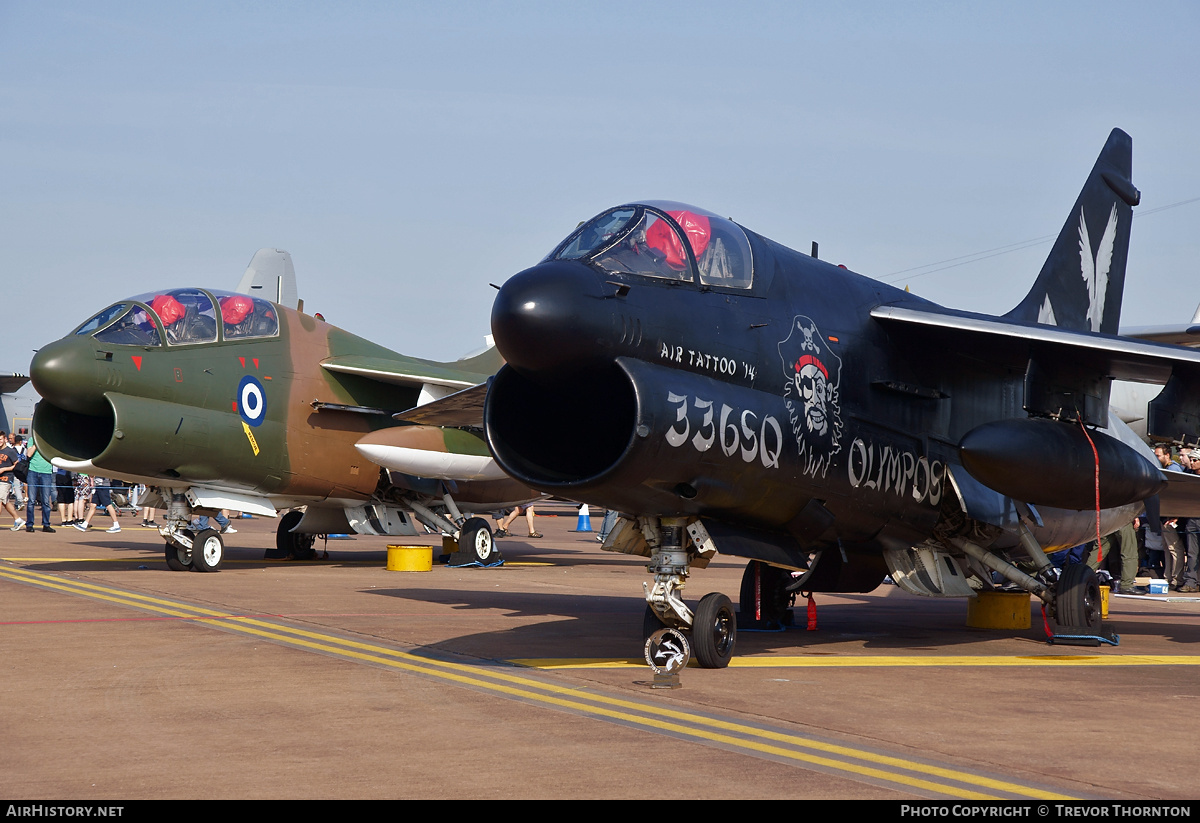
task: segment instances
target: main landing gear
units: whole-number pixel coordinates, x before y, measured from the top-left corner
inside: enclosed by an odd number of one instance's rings
[[[1056,631],[1048,639],[1050,643],[1097,646],[1103,643],[1117,644],[1120,640],[1111,627],[1103,623],[1100,592],[1097,573],[1085,564],[1068,565],[1056,576],[1054,568],[1027,526],[1022,521],[1020,531],[1022,545],[1035,567],[1034,575],[1027,574],[993,553],[966,539],[956,538],[946,541],[988,569],[997,572],[1016,586],[1040,598],[1046,605],[1048,614],[1057,625]]]
[[[709,593],[702,598],[694,613],[684,604],[681,595],[693,558],[690,548],[683,545],[685,531],[705,561],[715,550],[707,533],[698,521],[689,525],[686,518],[662,518],[656,535],[654,521],[644,521],[643,530],[653,551],[647,570],[655,575],[653,587],[644,584],[647,603],[643,624],[644,639],[663,627],[675,628],[690,634],[691,645],[698,663],[702,668],[722,668],[728,666],[735,649],[737,633],[737,619],[729,597],[719,593]]]
[[[457,551],[450,556],[449,564],[454,566],[476,564],[484,567],[495,564],[499,558],[499,551],[494,542],[494,536],[488,523],[484,518],[472,517],[465,520],[460,529],[457,544]]]
[[[739,594],[739,624],[744,628],[771,631],[777,631],[794,624],[793,607],[797,592],[788,588],[793,582],[792,574],[786,570],[760,561],[752,560],[748,563],[742,578]]]
[[[316,539],[316,534],[296,533],[292,531],[300,522],[303,517],[303,512],[296,510],[285,513],[280,519],[276,535],[276,548],[280,556],[295,560],[311,560],[316,558],[317,553],[314,547]]]
[[[1085,564],[1073,564],[1064,569],[1055,586],[1055,618],[1060,627],[1060,633],[1070,632],[1090,636],[1102,636],[1102,610],[1098,579],[1096,573]]]

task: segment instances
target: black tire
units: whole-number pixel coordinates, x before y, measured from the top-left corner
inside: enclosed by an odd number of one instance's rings
[[[299,523],[303,517],[303,512],[292,510],[283,515],[277,528],[276,541],[276,548],[291,558],[299,560],[309,560],[314,558],[316,554],[314,547],[316,535],[291,532]]]
[[[750,561],[744,571],[739,592],[739,623],[744,627],[770,628],[777,629],[790,624],[792,596],[786,589],[792,578],[786,570],[758,561]]]
[[[174,571],[187,571],[191,569],[192,565],[192,560],[191,549],[188,549],[172,541],[167,541],[165,548],[165,557],[168,568]]]
[[[1055,607],[1057,622],[1062,626],[1080,627],[1089,629],[1096,633],[1100,631],[1102,622],[1101,599],[1097,574],[1084,563],[1065,566],[1056,586]]]
[[[643,642],[649,639],[652,634],[668,626],[661,621],[654,609],[647,603],[645,609],[643,620],[642,636]]]
[[[704,596],[698,605],[694,615],[692,631],[692,646],[695,657],[702,668],[725,668],[733,656],[737,632],[737,623],[730,599],[723,594],[714,592]]]
[[[191,555],[193,570],[201,572],[216,572],[219,568],[224,557],[223,542],[219,531],[214,529],[207,529],[198,533],[194,539]]]
[[[474,517],[467,520],[460,530],[458,545],[458,552],[485,566],[495,562],[497,553],[492,532],[486,520],[482,518]]]

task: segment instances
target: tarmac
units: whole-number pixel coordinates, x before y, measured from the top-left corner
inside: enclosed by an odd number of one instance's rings
[[[1140,802],[1197,798],[1195,713],[1200,705],[1200,599],[1179,595],[1111,598],[1110,613],[1121,643],[1096,649],[1048,645],[1036,600],[1030,630],[968,629],[965,601],[918,598],[887,584],[867,595],[816,595],[816,631],[808,631],[804,600],[797,604],[797,627],[784,632],[739,633],[736,658],[727,670],[686,669],[676,690],[653,689],[641,648],[644,560],[601,551],[594,532],[577,533],[574,509],[538,517],[542,540],[515,536],[497,541],[507,563],[495,569],[385,570],[387,544],[441,544],[435,537],[328,540],[326,561],[264,561],[277,521],[261,518],[235,520],[223,568],[214,574],[168,571],[159,534],[126,515],[120,534],[59,528],[54,534],[0,531],[0,602],[3,708],[0,718],[0,797],[20,799],[539,798],[1002,800],[1051,805],[1100,799]],[[693,571],[684,595],[692,604],[710,590],[736,598],[744,561],[720,556],[706,569]]]

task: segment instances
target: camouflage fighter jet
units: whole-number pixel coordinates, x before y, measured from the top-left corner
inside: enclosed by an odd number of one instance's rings
[[[291,507],[307,507],[281,517],[276,544],[296,556],[310,556],[316,534],[351,532],[378,535],[415,535],[413,518],[460,541],[457,561],[492,565],[499,561],[486,520],[463,517],[462,510],[488,511],[540,497],[495,469],[482,438],[469,430],[398,424],[391,415],[484,381],[503,363],[494,348],[455,362],[436,362],[403,356],[294,309],[256,296],[186,287],[120,299],[36,354],[31,365],[32,382],[42,397],[33,420],[39,444],[56,465],[74,471],[120,478],[157,489],[167,513],[162,531],[170,568],[214,571],[220,566],[224,546],[218,530],[193,531],[192,517],[229,509],[269,516]],[[414,466],[429,470],[417,477],[396,468]]]

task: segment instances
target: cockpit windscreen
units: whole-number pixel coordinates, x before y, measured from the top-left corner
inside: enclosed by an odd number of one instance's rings
[[[162,342],[158,328],[150,314],[144,306],[121,303],[106,310],[90,320],[77,330],[76,334],[87,334],[93,328],[104,327],[94,335],[94,339],[103,343],[145,346],[161,346]],[[108,322],[114,315],[120,315],[116,322]]]
[[[105,327],[128,308],[127,302],[121,302],[110,306],[91,318],[76,329],[74,334],[79,335],[87,335]]]

